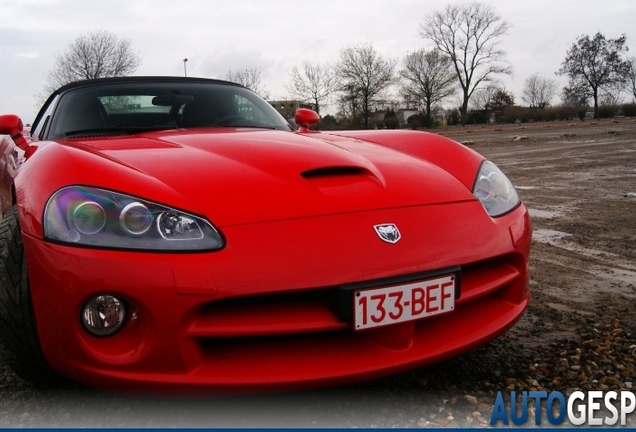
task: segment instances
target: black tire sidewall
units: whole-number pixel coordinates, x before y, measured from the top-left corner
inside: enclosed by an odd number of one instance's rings
[[[4,216],[0,223],[0,343],[3,358],[9,367],[23,379],[42,385],[56,385],[61,383],[61,377],[52,370],[45,358],[41,349],[37,329],[29,285],[29,280],[17,206],[13,206]]]

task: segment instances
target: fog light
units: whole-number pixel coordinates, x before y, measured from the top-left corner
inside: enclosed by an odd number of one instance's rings
[[[122,326],[125,320],[126,314],[124,303],[118,298],[108,295],[100,295],[88,301],[83,307],[81,313],[82,322],[87,331],[97,336],[109,336],[117,332]]]

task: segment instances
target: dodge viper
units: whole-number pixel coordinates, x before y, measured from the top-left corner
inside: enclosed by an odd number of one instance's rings
[[[531,234],[529,214],[510,181],[495,165],[467,147],[436,134],[404,130],[316,131],[319,115],[305,108],[295,113],[296,130],[269,104],[247,88],[219,80],[167,77],[128,77],[92,80],[65,85],[51,95],[28,130],[17,115],[0,115],[0,194],[0,338],[6,362],[24,379],[46,383],[73,380],[95,388],[129,391],[164,390],[222,392],[280,391],[341,384],[389,375],[438,362],[484,344],[513,326],[530,302],[528,268]]]

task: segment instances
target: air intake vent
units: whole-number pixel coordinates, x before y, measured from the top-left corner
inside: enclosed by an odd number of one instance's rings
[[[305,171],[301,173],[301,176],[306,179],[313,179],[322,177],[345,176],[351,176],[364,175],[368,174],[367,170],[363,168],[359,167],[351,166],[335,166],[331,167],[323,167]]]
[[[95,138],[100,138],[120,136],[127,136],[130,134],[126,132],[97,132],[93,133],[86,133],[74,135],[66,138],[70,140],[80,139]]]

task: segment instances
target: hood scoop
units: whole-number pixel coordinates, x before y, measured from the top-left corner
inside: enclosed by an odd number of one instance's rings
[[[368,198],[379,192],[384,186],[382,183],[372,172],[365,168],[357,166],[329,166],[302,171],[301,175],[309,184],[315,188],[321,193],[328,196],[352,199],[359,199]]]
[[[318,179],[328,177],[358,176],[364,176],[372,174],[367,169],[356,166],[332,166],[330,167],[324,167],[307,170],[300,174],[302,177],[308,180]]]
[[[84,132],[75,134],[71,136],[66,137],[65,139],[72,140],[76,140],[96,138],[119,137],[124,136],[128,136],[129,134],[128,132],[108,131],[104,131],[102,132]]]

